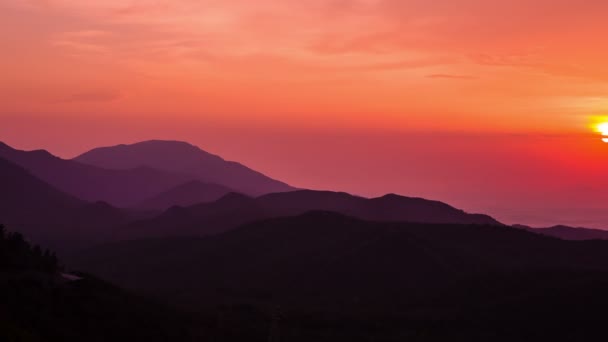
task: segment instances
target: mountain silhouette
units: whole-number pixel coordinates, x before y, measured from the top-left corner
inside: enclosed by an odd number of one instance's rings
[[[370,308],[376,305],[412,305],[426,297],[434,305],[437,294],[464,291],[458,298],[473,298],[477,294],[487,296],[489,301],[521,295],[532,290],[521,284],[516,293],[500,284],[517,273],[543,283],[542,274],[560,274],[566,277],[573,272],[608,272],[608,243],[601,241],[579,242],[559,240],[505,226],[434,224],[365,221],[330,212],[311,212],[300,216],[271,219],[248,224],[226,233],[206,238],[172,238],[129,241],[99,246],[78,257],[79,266],[124,286],[153,293],[183,304],[197,305],[230,298],[323,307],[336,305],[344,310],[351,305]],[[490,285],[501,288],[498,295],[491,294]],[[481,280],[470,294],[466,287]]]
[[[501,225],[498,221],[486,215],[476,214],[470,214],[441,202],[418,198],[414,198],[391,194],[376,198],[369,199],[344,193],[325,191],[302,190],[286,193],[276,193],[260,197],[257,201],[264,207],[271,208],[282,215],[296,215],[315,210],[331,211],[367,220],[392,221],[402,221],[426,223],[453,223]]]
[[[102,201],[121,207],[132,206],[188,181],[193,178],[187,176],[173,174],[163,171],[156,170],[148,167],[139,167],[121,170],[110,170],[59,158],[43,150],[26,152],[14,149],[0,142],[0,158],[4,158],[23,167],[35,176],[62,191],[81,199],[93,202]]]
[[[65,273],[54,254],[48,250],[44,251],[38,246],[32,246],[22,234],[8,233],[0,224],[0,307],[0,341],[64,341],[68,342],[95,341],[200,341],[203,330],[189,322],[189,317],[154,301],[129,292],[89,275],[78,272],[74,273]]]
[[[289,192],[270,194],[255,198],[233,192],[215,202],[200,204],[188,207],[174,207],[157,217],[133,223],[116,231],[115,239],[128,239],[158,237],[201,236],[223,232],[249,222],[268,218],[299,215],[311,211],[330,211],[368,220],[381,221],[402,221],[426,223],[476,224],[485,225],[501,225],[501,223],[486,215],[470,214],[440,202],[394,195],[388,195],[378,198],[368,199],[343,193],[324,191],[301,190]]]
[[[164,210],[174,206],[191,206],[196,204],[215,201],[227,194],[233,192],[233,190],[223,186],[215,184],[205,183],[198,181],[190,181],[173,188],[144,201],[136,206],[139,208]]]
[[[255,196],[269,193],[291,191],[295,189],[282,182],[272,179],[237,162],[226,161],[220,157],[206,152],[195,146],[184,142],[152,140],[129,145],[122,145],[97,148],[78,156],[74,160],[82,163],[110,169],[129,169],[139,167],[148,167],[173,173],[187,175],[202,182],[223,185],[236,191]]]
[[[523,225],[514,225],[514,228],[524,229],[535,233],[558,238],[565,240],[579,241],[592,240],[608,240],[608,231],[604,230],[579,227],[573,227],[561,225],[545,228],[534,228]]]
[[[46,221],[54,221],[62,219],[67,213],[79,207],[83,207],[85,203],[78,199],[62,192],[52,187],[46,183],[29,174],[25,169],[10,162],[4,159],[0,158],[0,201],[0,218],[8,223],[40,223]]]
[[[58,190],[45,182],[35,177],[23,168],[0,157],[0,214],[0,223],[7,224],[13,229],[25,234],[38,243],[62,251],[78,247],[82,248],[85,241],[92,243],[106,234],[109,227],[122,225],[134,218],[132,214],[113,207],[106,203],[101,202],[89,203]]]

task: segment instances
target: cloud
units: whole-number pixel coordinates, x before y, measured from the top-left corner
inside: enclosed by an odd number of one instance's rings
[[[471,80],[478,79],[478,77],[467,75],[462,75],[442,74],[431,74],[426,76],[427,78],[436,79],[444,79],[465,80]]]
[[[91,91],[76,93],[71,95],[59,102],[109,102],[114,101],[120,98],[121,96],[120,92],[111,90],[95,90]]]

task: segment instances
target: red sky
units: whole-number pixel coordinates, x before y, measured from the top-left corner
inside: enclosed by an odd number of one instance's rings
[[[537,0],[436,0],[279,0],[158,0],[154,1],[4,0],[0,4],[0,76],[0,139],[20,149],[44,148],[63,157],[71,157],[92,147],[154,138],[187,140],[209,151],[243,163],[297,186],[348,191],[366,196],[390,192],[440,199],[471,211],[487,212],[508,223],[554,224],[565,223],[608,228],[608,176],[608,149],[590,129],[591,118],[608,112],[607,1]]]

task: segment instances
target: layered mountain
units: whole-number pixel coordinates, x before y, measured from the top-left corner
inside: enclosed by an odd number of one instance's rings
[[[61,159],[44,150],[32,151],[22,151],[14,149],[0,142],[0,157],[19,165],[26,169],[33,175],[62,191],[81,199],[89,201],[103,201],[119,207],[132,206],[179,185],[191,180],[189,176],[173,174],[163,171],[156,170],[149,167],[139,167],[121,170],[111,170],[84,164],[74,161]]]
[[[565,240],[581,241],[590,240],[608,240],[608,231],[604,230],[579,227],[573,227],[561,225],[545,228],[534,228],[523,225],[515,225],[514,228],[524,229],[535,233],[553,237]]]
[[[226,233],[206,238],[173,238],[130,241],[95,247],[78,259],[79,266],[130,288],[142,290],[188,305],[200,305],[229,300],[303,306],[310,308],[372,308],[378,305],[385,310],[415,310],[417,305],[430,306],[438,313],[442,312],[438,306],[445,305],[453,310],[461,305],[470,306],[473,300],[488,301],[485,305],[503,305],[500,301],[512,302],[514,298],[521,298],[522,302],[538,288],[537,295],[546,292],[546,287],[581,286],[570,283],[573,279],[591,279],[595,273],[608,271],[608,244],[602,241],[574,242],[550,238],[505,226],[434,224],[365,221],[329,212],[312,212],[300,216],[271,219],[248,224]],[[576,272],[588,274],[591,278],[573,276]],[[436,300],[443,294],[452,299]],[[465,300],[455,304],[448,300]]]
[[[9,223],[41,223],[46,221],[53,222],[63,219],[66,215],[75,209],[84,206],[85,202],[62,192],[52,187],[48,184],[30,174],[23,168],[0,157],[0,203],[0,220]]]
[[[45,182],[35,177],[23,168],[0,157],[0,222],[8,225],[13,229],[26,234],[37,242],[63,250],[72,247],[78,247],[83,241],[93,241],[106,234],[111,227],[124,224],[132,218],[131,214],[102,202],[89,203],[76,198],[57,189]]]
[[[121,239],[186,236],[202,236],[218,233],[232,229],[244,223],[267,218],[299,215],[311,211],[329,211],[373,221],[401,221],[425,223],[435,223],[501,225],[498,221],[486,215],[470,214],[440,202],[400,196],[391,194],[378,198],[369,199],[344,193],[324,191],[301,190],[289,192],[270,194],[256,198],[234,193],[227,195],[213,203],[204,203],[188,207],[174,207],[155,218],[133,223],[116,232],[116,238]]]
[[[216,155],[208,153],[193,145],[184,142],[155,140],[142,142],[130,145],[122,145],[97,148],[78,156],[73,160],[86,164],[109,169],[123,170],[141,167],[148,167],[168,172],[185,175],[205,183],[218,184],[232,189],[236,191],[255,196],[269,193],[291,191],[295,189],[282,182],[272,179],[237,162],[227,161]]]
[[[262,207],[269,208],[283,216],[290,215],[296,215],[315,210],[335,212],[367,220],[390,221],[401,221],[425,223],[481,224],[500,225],[499,222],[487,215],[467,213],[442,202],[418,198],[407,197],[394,194],[389,194],[381,197],[369,199],[344,193],[325,191],[302,190],[288,193],[276,193],[260,197],[256,200]]]
[[[180,206],[184,207],[202,203],[211,202],[215,201],[228,194],[233,192],[233,190],[221,185],[206,183],[194,180],[180,185],[176,187],[161,193],[146,200],[137,205],[138,208],[149,209],[164,210],[174,206]]]

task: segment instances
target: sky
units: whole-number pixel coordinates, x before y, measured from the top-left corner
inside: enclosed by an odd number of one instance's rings
[[[93,147],[151,139],[185,140],[231,160],[235,160],[298,187],[346,191],[368,197],[389,193],[438,199],[469,211],[488,213],[505,222],[544,225],[560,223],[608,228],[608,147],[593,128],[608,112],[607,1],[539,0],[305,0],[158,0],[154,1],[2,0],[0,4],[0,140],[20,149],[44,149],[68,159]]]

